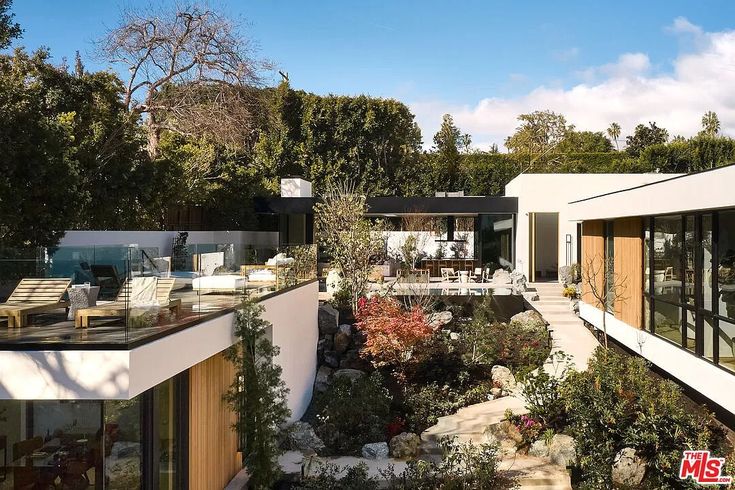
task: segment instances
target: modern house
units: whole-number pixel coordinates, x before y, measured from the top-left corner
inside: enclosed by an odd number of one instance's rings
[[[624,286],[621,291],[615,291],[610,275],[599,274],[594,278],[597,289],[609,288],[608,304],[603,307],[593,296],[590,281],[584,286],[579,315],[600,330],[605,314],[607,334],[624,346],[647,359],[664,372],[703,396],[711,408],[735,417],[735,164],[698,173],[673,177],[650,184],[629,187],[571,202],[568,208],[569,217],[582,225],[582,268],[589,270],[605,265]]]
[[[9,303],[0,304],[0,488],[48,488],[49,483],[75,489],[80,482],[91,488],[223,488],[242,467],[238,436],[232,429],[235,416],[222,399],[234,379],[234,369],[222,353],[238,340],[233,336],[234,309],[248,295],[264,307],[264,318],[273,324],[269,336],[282,350],[276,361],[283,369],[283,379],[290,390],[288,401],[293,420],[300,418],[310,401],[316,365],[318,286],[313,273],[293,273],[298,267],[290,261],[271,260],[272,266],[252,257],[273,255],[267,236],[245,237],[243,232],[191,233],[188,245],[171,245],[176,233],[156,232],[70,232],[59,247],[0,261],[0,298],[9,298]],[[66,296],[51,297],[49,291],[59,281],[64,289],[74,283]],[[117,287],[106,301],[101,294],[116,281]],[[148,286],[153,302],[138,302]],[[244,240],[261,240],[260,246],[244,245]],[[11,326],[12,312],[20,312]]]

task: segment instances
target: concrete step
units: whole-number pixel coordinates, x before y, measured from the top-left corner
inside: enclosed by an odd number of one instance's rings
[[[564,468],[551,464],[547,459],[524,455],[515,455],[515,456],[503,459],[499,465],[501,470],[507,471],[510,475],[518,478],[521,489],[550,489],[571,490],[571,480],[569,475]]]

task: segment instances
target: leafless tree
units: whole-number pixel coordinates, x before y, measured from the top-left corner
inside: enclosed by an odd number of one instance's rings
[[[253,88],[262,85],[262,73],[271,66],[255,57],[256,50],[252,42],[240,34],[240,26],[224,15],[203,5],[178,3],[168,10],[149,8],[124,10],[119,26],[110,30],[98,44],[100,54],[111,63],[125,65],[129,74],[124,90],[124,102],[129,111],[136,116],[145,114],[148,131],[148,151],[153,156],[157,155],[161,131],[165,129],[188,135],[200,135],[205,131],[218,138],[231,142],[246,139],[252,129]]]
[[[606,259],[599,254],[585,258],[584,266],[582,270],[583,294],[589,293],[595,302],[594,306],[601,309],[603,313],[602,318],[602,323],[604,339],[604,347],[608,348],[608,342],[606,324],[606,314],[610,305],[614,305],[616,301],[623,303],[627,300],[625,293],[627,286],[627,276],[615,274],[614,265],[612,258]]]

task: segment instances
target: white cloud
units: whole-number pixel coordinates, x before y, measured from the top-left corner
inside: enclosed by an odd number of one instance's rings
[[[426,147],[430,146],[431,138],[438,128],[443,113],[451,113],[459,127],[472,135],[474,141],[486,147],[493,143],[501,144],[517,125],[516,118],[519,114],[548,109],[564,114],[570,123],[581,129],[603,131],[614,121],[622,126],[623,134],[630,134],[637,124],[652,121],[668,129],[671,135],[692,136],[700,130],[702,114],[710,109],[718,113],[724,134],[735,136],[735,91],[731,90],[735,83],[735,31],[707,33],[683,18],[677,18],[670,29],[678,34],[694,34],[700,37],[693,51],[679,54],[672,62],[673,70],[669,73],[652,73],[652,62],[645,53],[626,53],[621,55],[616,62],[590,68],[581,73],[583,82],[569,88],[539,86],[524,95],[511,98],[488,97],[471,106],[458,106],[435,101],[421,101],[410,104],[422,129]]]

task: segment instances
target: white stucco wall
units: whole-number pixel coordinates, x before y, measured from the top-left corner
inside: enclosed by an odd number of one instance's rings
[[[263,318],[273,324],[271,342],[280,349],[280,353],[274,360],[282,369],[282,378],[289,389],[288,404],[291,411],[290,422],[299,420],[306,410],[311,400],[314,380],[317,368],[318,318],[318,281],[263,301],[266,308]]]
[[[715,366],[703,359],[695,356],[648,332],[634,328],[606,313],[606,327],[608,335],[635,352],[639,354],[683,383],[689,386],[735,415],[735,375]],[[602,330],[602,311],[580,300],[580,317]]]
[[[129,399],[224,350],[234,343],[233,327],[234,313],[228,313],[149,343],[131,350],[108,351],[100,350],[20,351],[0,351],[0,399],[24,399],[28,400],[55,399]],[[316,369],[316,348],[318,336],[318,283],[314,282],[264,300],[260,303],[265,307],[264,318],[273,324],[272,341],[282,349],[275,361],[283,368],[283,378],[290,391],[288,401],[293,421],[300,417],[310,402]]]
[[[558,255],[558,266],[566,265],[566,234],[572,235],[572,262],[576,256],[576,224],[569,210],[569,202],[617,190],[670,178],[676,174],[521,174],[505,186],[505,196],[518,197],[518,210],[515,242],[516,252],[516,267],[529,276],[529,213],[559,212]]]
[[[735,165],[675,178],[671,175],[660,174],[668,179],[648,186],[633,188],[621,187],[626,190],[569,204],[569,217],[574,220],[607,219],[672,213],[724,208],[735,206]]]

